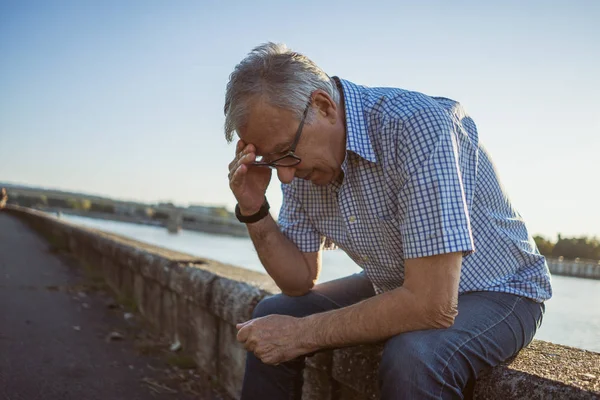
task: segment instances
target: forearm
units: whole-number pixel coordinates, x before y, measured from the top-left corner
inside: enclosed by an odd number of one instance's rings
[[[445,328],[451,325],[453,320],[452,311],[446,313],[438,309],[426,306],[427,302],[421,299],[404,287],[393,290],[371,298],[351,306],[336,310],[312,315],[304,318],[308,333],[306,337],[310,341],[309,345],[314,351],[325,348],[335,348],[381,341],[404,332],[427,329]]]
[[[285,294],[292,295],[302,295],[313,286],[313,278],[306,260],[296,245],[283,235],[276,223],[270,215],[255,223],[247,224],[249,233],[259,257],[265,269],[278,286]]]

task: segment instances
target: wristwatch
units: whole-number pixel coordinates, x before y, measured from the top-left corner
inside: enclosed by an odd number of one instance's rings
[[[270,206],[268,202],[265,197],[265,200],[259,211],[252,215],[246,216],[242,215],[240,211],[239,204],[236,204],[235,211],[236,218],[243,223],[253,223],[258,221],[266,217],[269,213]]]

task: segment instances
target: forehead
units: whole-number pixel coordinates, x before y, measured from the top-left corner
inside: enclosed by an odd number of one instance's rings
[[[295,130],[298,124],[293,112],[275,107],[263,101],[254,101],[250,107],[246,124],[238,129],[238,133],[241,139],[248,144],[253,144],[257,149],[257,153],[262,154],[285,150],[286,146],[290,145],[294,138]]]

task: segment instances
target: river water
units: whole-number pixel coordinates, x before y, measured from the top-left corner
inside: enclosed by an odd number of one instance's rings
[[[536,335],[538,339],[594,351],[600,353],[600,280],[558,276],[553,276],[553,298],[546,302],[546,312],[542,326]],[[62,219],[78,224],[129,237],[147,243],[265,273],[254,249],[250,239],[182,230],[179,234],[169,234],[165,228],[94,219],[84,217],[63,215]],[[323,266],[319,282],[323,282],[361,271],[359,267],[341,250],[325,251],[323,255]]]

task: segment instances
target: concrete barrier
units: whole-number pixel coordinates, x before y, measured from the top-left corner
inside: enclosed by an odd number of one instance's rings
[[[600,279],[600,261],[597,262],[587,261],[552,259],[547,260],[550,272],[555,275],[570,276],[592,279]]]
[[[239,397],[245,362],[245,350],[236,340],[235,324],[249,319],[255,305],[265,296],[279,291],[267,275],[145,244],[127,238],[72,224],[33,210],[10,205],[5,211],[23,220],[47,239],[51,246],[71,253],[87,266],[97,269],[117,295],[134,301],[139,311],[157,330],[182,344],[184,351],[193,356],[198,368],[210,375],[235,398]],[[472,386],[466,395],[478,399],[600,399],[600,354],[540,341],[535,341],[514,359],[489,371]],[[320,353],[308,359],[304,375],[303,400],[362,400],[378,398],[377,371],[382,349],[382,345],[366,345]]]

